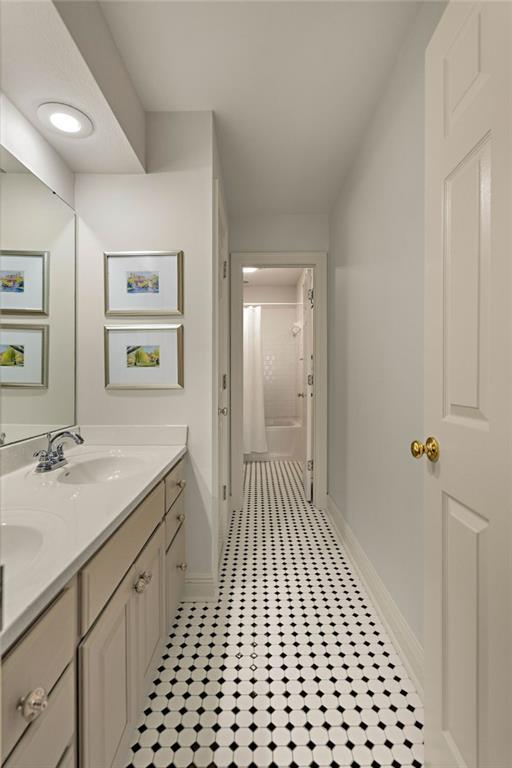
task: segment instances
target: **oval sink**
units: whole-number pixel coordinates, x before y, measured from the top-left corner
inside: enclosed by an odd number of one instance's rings
[[[42,509],[18,508],[14,507],[0,512],[0,560],[4,567],[4,576],[8,584],[14,579],[16,584],[20,585],[26,582],[33,582],[37,577],[37,569],[50,557],[54,558],[55,554],[47,545],[59,546],[65,535],[65,526],[64,521],[51,512]]]
[[[119,457],[106,457],[96,458],[85,460],[65,468],[59,476],[58,482],[68,484],[76,485],[106,483],[126,478],[141,473],[144,468],[145,462],[138,458],[125,456]]]
[[[1,546],[0,559],[10,577],[14,577],[32,564],[43,546],[44,538],[41,532],[30,525],[16,524],[2,521],[0,525],[0,536]]]

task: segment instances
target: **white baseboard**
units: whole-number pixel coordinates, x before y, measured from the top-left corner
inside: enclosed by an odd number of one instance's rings
[[[196,573],[187,575],[185,583],[184,593],[182,598],[184,602],[191,601],[197,602],[204,601],[213,601],[217,599],[218,592],[216,581],[211,573]]]
[[[361,579],[365,588],[377,611],[392,641],[400,655],[416,687],[418,693],[423,699],[424,659],[423,648],[385,585],[334,501],[328,496],[327,509],[338,533],[345,550],[351,562]]]

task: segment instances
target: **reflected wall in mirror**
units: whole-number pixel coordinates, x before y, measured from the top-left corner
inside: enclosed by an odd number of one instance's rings
[[[0,147],[0,310],[1,318],[0,341],[0,444],[12,443],[75,423],[75,216],[73,210],[5,149]]]

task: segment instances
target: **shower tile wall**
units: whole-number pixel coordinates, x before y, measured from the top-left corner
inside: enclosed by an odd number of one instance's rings
[[[262,306],[262,345],[264,372],[264,392],[265,416],[267,424],[275,419],[296,418],[300,416],[299,401],[296,394],[301,390],[297,386],[297,371],[300,352],[301,335],[293,336],[292,329],[297,319],[297,309],[295,305],[297,298],[297,290],[295,286],[245,286],[244,291],[244,301],[257,304],[269,302],[274,303],[289,303],[289,306]]]

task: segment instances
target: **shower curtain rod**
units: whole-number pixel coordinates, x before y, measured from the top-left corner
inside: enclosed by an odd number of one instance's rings
[[[298,302],[260,302],[254,301],[256,302],[244,302],[244,306],[297,306]]]

